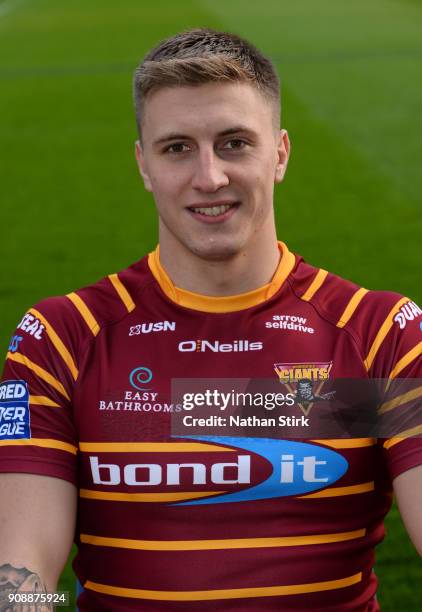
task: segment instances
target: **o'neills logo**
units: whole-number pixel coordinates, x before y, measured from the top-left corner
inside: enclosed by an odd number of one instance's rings
[[[232,342],[227,343],[227,342],[203,340],[188,340],[180,342],[177,349],[181,352],[203,352],[210,351],[215,353],[224,352],[243,352],[261,350],[263,349],[263,342],[251,342],[248,340],[243,339],[235,340]]]

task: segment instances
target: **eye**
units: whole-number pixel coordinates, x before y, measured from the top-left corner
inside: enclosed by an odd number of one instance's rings
[[[184,153],[190,150],[189,146],[187,144],[183,143],[173,143],[165,148],[164,151],[166,153]]]
[[[230,140],[226,142],[222,148],[226,150],[230,150],[234,151],[241,150],[248,144],[245,141],[239,138],[235,138]]]

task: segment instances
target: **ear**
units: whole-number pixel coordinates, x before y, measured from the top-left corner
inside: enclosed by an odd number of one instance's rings
[[[138,167],[141,176],[142,176],[144,184],[146,190],[152,192],[152,187],[150,179],[148,172],[146,168],[146,163],[144,153],[141,142],[138,139],[135,143],[135,154]]]
[[[275,171],[275,175],[274,182],[278,183],[282,182],[285,174],[290,153],[290,143],[287,131],[283,129],[278,133],[277,154],[277,161]]]

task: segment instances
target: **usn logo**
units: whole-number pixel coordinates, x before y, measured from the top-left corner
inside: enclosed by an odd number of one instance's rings
[[[342,477],[348,469],[348,463],[343,456],[332,450],[319,445],[301,442],[263,438],[221,437],[215,436],[183,436],[184,442],[174,442],[174,451],[177,455],[186,448],[186,439],[204,443],[204,451],[195,451],[195,457],[205,454],[206,463],[199,460],[177,463],[160,451],[154,459],[154,463],[134,463],[121,465],[101,462],[98,456],[89,456],[92,478],[95,485],[136,487],[136,491],[142,491],[154,497],[154,501],[160,501],[160,495],[164,495],[161,501],[167,501],[169,491],[177,505],[198,505],[237,502],[245,502],[293,496],[301,496],[330,486]]]
[[[152,332],[169,331],[175,331],[176,327],[176,323],[168,321],[162,321],[153,323],[151,322],[145,323],[141,323],[130,327],[129,332],[129,336],[136,336],[142,334],[147,334]]]

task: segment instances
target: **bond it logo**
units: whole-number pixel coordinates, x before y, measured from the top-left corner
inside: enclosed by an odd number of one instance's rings
[[[174,452],[155,452],[143,453],[141,461],[122,465],[109,462],[110,454],[104,462],[97,456],[89,456],[93,485],[119,486],[132,493],[142,491],[146,501],[165,502],[171,501],[173,505],[197,505],[255,501],[290,496],[305,495],[332,485],[344,475],[348,468],[348,463],[342,455],[330,449],[314,444],[293,441],[262,438],[222,437],[214,436],[188,436],[182,442],[174,441]],[[182,452],[186,458],[183,463],[176,462]]]

